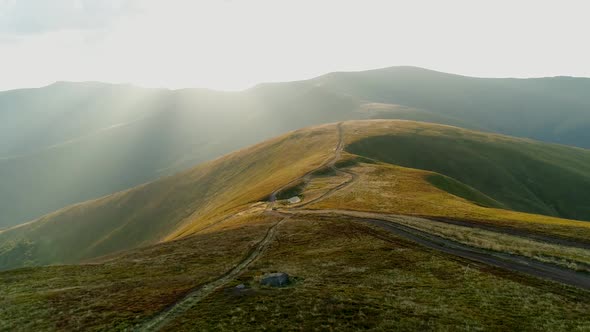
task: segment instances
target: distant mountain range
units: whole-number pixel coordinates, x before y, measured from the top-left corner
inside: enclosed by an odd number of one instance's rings
[[[465,77],[411,67],[393,67],[384,69],[350,73],[332,73],[306,81],[263,84],[241,92],[220,92],[201,89],[168,90],[99,83],[58,83],[42,88],[0,92],[0,228],[12,226],[32,219],[70,204],[102,196],[166,176],[229,152],[294,129],[316,124],[355,119],[407,119],[455,125],[467,128],[500,133],[586,148],[590,146],[590,79],[565,77],[529,79],[493,79]],[[558,211],[556,206],[545,211]]]

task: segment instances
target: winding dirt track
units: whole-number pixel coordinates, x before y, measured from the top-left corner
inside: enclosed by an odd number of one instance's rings
[[[486,250],[465,245],[403,225],[387,221],[376,219],[358,219],[360,221],[375,225],[397,235],[413,241],[423,246],[449,254],[490,265],[539,277],[586,289],[590,289],[590,275],[550,264],[545,263],[522,256],[492,252]]]
[[[299,181],[307,181],[314,172],[327,166],[332,168],[338,172],[334,165],[340,157],[343,146],[343,132],[341,127],[341,123],[337,123],[338,135],[338,142],[335,151],[334,156],[315,169],[307,173],[301,178],[293,180],[286,185],[274,191],[269,197],[269,204],[266,213],[282,218],[270,227],[266,235],[250,253],[232,269],[216,279],[200,286],[188,294],[182,299],[176,302],[166,309],[150,319],[140,326],[135,329],[138,331],[157,331],[164,327],[176,317],[186,311],[216,290],[226,284],[238,275],[261,255],[274,239],[276,235],[277,228],[290,217],[284,216],[277,212],[270,210],[276,200],[276,197],[279,192]],[[234,216],[230,215],[213,224],[218,224]],[[203,229],[211,227],[211,224]],[[354,178],[352,176],[350,183]]]
[[[559,282],[586,289],[590,289],[590,275],[555,265],[538,261],[524,256],[494,252],[480,248],[470,246],[447,239],[395,222],[390,218],[382,219],[379,214],[369,213],[354,213],[354,211],[336,210],[309,210],[301,209],[305,206],[326,198],[338,191],[349,186],[358,179],[358,175],[351,171],[338,169],[335,165],[339,158],[344,147],[344,136],[341,122],[338,126],[339,141],[333,158],[327,165],[336,172],[349,174],[350,178],[346,181],[313,200],[289,209],[283,209],[288,215],[307,214],[312,213],[316,215],[344,215],[355,220],[377,226],[396,235],[412,241],[429,248],[442,252],[474,261],[505,269]],[[473,222],[445,219],[424,218],[432,221],[443,222],[456,225],[483,229],[556,244],[588,249],[590,244],[570,239],[566,239],[537,234],[511,228],[500,227]],[[400,215],[391,215],[395,218],[408,218]]]
[[[470,246],[457,242],[395,222],[393,218],[401,219],[409,217],[400,215],[391,215],[383,216],[372,213],[354,213],[354,211],[338,210],[291,210],[283,212],[287,216],[299,215],[332,217],[341,216],[352,220],[377,226],[395,235],[435,250],[463,258],[493,266],[542,278],[590,290],[590,274],[579,272],[552,264],[539,261],[524,256],[494,252],[480,248]]]
[[[535,232],[515,228],[508,226],[501,226],[486,224],[480,222],[468,220],[464,220],[452,218],[432,217],[421,217],[429,220],[459,226],[473,228],[477,228],[494,232],[526,238],[533,240],[572,247],[584,249],[590,249],[590,242],[586,242],[579,240],[554,236],[549,236],[544,234],[534,233]]]
[[[288,188],[301,181],[308,182],[314,172],[315,172],[326,167],[328,167],[337,172],[344,173],[351,175],[351,179],[347,182],[344,183],[333,189],[333,192],[337,190],[342,189],[341,186],[348,183],[350,183],[357,177],[353,173],[345,171],[340,170],[335,167],[335,163],[340,159],[341,153],[344,147],[344,139],[343,134],[342,123],[337,123],[338,139],[337,145],[333,156],[318,167],[310,171],[303,176],[292,181],[271,193],[269,200],[270,204],[269,209],[273,206],[277,196],[280,192]],[[326,195],[325,193],[324,195],[306,203],[297,206],[303,206],[324,198]]]
[[[342,174],[347,174],[349,177],[349,179],[329,190],[320,196],[312,200],[302,203],[293,208],[299,209],[306,206],[331,196],[336,192],[341,190],[347,187],[357,180],[359,176],[355,173],[347,170],[341,170],[335,166],[336,162],[340,159],[341,153],[344,147],[344,138],[342,126],[341,127],[342,123],[338,123],[338,130],[339,140],[335,152],[333,159],[329,162],[327,166],[331,168],[334,172]]]
[[[240,274],[243,270],[257,259],[265,250],[275,238],[277,232],[277,228],[289,218],[287,217],[281,219],[269,228],[265,236],[248,255],[248,256],[239,263],[231,270],[227,272],[219,278],[200,286],[180,300],[145,323],[136,329],[139,331],[157,331],[166,325],[176,317],[184,312],[209,295],[217,289],[230,281]]]
[[[450,240],[395,222],[392,218],[409,218],[401,215],[387,215],[388,219],[381,219],[385,216],[375,213],[341,210],[307,210],[302,207],[326,198],[340,190],[349,186],[358,179],[358,175],[351,171],[339,169],[335,166],[341,155],[344,145],[344,139],[342,123],[337,123],[339,139],[333,157],[314,170],[278,189],[270,194],[268,207],[265,213],[275,215],[281,219],[270,227],[265,236],[251,252],[240,263],[220,277],[200,286],[180,300],[139,327],[137,331],[158,331],[176,317],[233,279],[260,256],[275,238],[278,227],[292,216],[301,215],[312,215],[333,217],[342,216],[360,222],[376,226],[393,234],[428,248],[441,252],[477,262],[505,269],[586,289],[590,289],[590,275],[539,261],[522,256],[493,252],[484,249],[473,247]],[[349,179],[328,191],[319,197],[292,208],[273,211],[272,209],[278,193],[301,181],[308,182],[314,172],[325,167],[329,167],[336,172],[349,175]],[[445,219],[423,218],[435,221],[470,227],[480,228],[508,234],[520,236],[552,243],[589,249],[590,244],[567,239],[555,238],[548,236],[528,233],[525,231],[480,224],[474,222]]]

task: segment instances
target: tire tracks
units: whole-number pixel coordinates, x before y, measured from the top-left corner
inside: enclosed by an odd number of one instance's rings
[[[306,206],[322,200],[329,197],[335,193],[349,186],[358,179],[358,175],[356,173],[346,170],[342,170],[335,166],[337,161],[340,159],[342,151],[344,147],[344,133],[342,127],[342,123],[338,123],[338,128],[339,140],[334,157],[332,159],[327,166],[335,172],[342,174],[347,174],[349,177],[349,179],[329,190],[320,196],[315,198],[312,200],[305,202],[294,207],[294,209],[299,209]]]
[[[336,172],[350,174],[350,179],[331,189],[319,197],[294,207],[283,209],[287,215],[308,214],[329,216],[334,214],[344,216],[379,227],[394,234],[428,248],[466,259],[512,271],[558,282],[590,290],[590,275],[548,263],[541,262],[528,257],[512,254],[492,252],[484,249],[470,246],[457,242],[401,224],[389,219],[380,219],[378,214],[363,213],[372,215],[369,217],[358,216],[364,212],[349,211],[333,210],[304,210],[303,207],[326,198],[347,187],[358,179],[358,175],[352,171],[339,169],[335,165],[340,156],[343,146],[343,131],[340,122],[338,126],[339,134],[339,143],[335,154],[328,166]],[[587,249],[588,245],[582,242],[533,234],[529,234],[524,231],[502,229],[498,227],[483,225],[456,220],[429,218],[425,219],[468,227],[473,227],[522,237],[545,242]],[[396,218],[405,218],[401,215],[395,215]]]
[[[377,219],[360,219],[360,221],[374,225],[397,235],[413,241],[423,246],[445,253],[501,268],[555,281],[589,290],[590,288],[590,277],[587,273],[578,272],[551,264],[545,263],[519,255],[497,253],[493,253],[483,249],[469,246],[403,225],[389,221]]]
[[[265,236],[249,254],[249,255],[233,268],[220,277],[214,280],[204,284],[189,293],[182,299],[158,314],[137,328],[136,331],[158,331],[174,319],[189,309],[212,293],[217,289],[225,285],[233,279],[252,263],[265,251],[276,236],[277,230],[289,217],[284,217],[270,227]]]
[[[218,278],[202,285],[193,290],[182,299],[152,318],[136,329],[138,331],[157,331],[215,291],[229,282],[237,276],[263,253],[274,239],[279,226],[294,215],[344,216],[353,220],[378,227],[393,234],[416,243],[421,246],[451,255],[503,269],[586,289],[590,289],[590,275],[554,265],[537,261],[527,257],[510,254],[498,253],[460,243],[386,219],[380,219],[378,214],[359,212],[343,210],[306,210],[301,208],[310,204],[320,201],[349,186],[358,179],[358,175],[352,171],[339,169],[336,165],[341,156],[344,145],[344,134],[341,121],[337,126],[339,138],[333,157],[305,175],[292,181],[271,193],[269,197],[269,205],[266,213],[282,218],[269,228],[265,236],[247,256],[233,268]],[[273,211],[272,208],[276,200],[278,193],[300,181],[307,183],[315,172],[326,167],[338,173],[348,175],[349,179],[326,192],[317,198],[291,208],[281,209],[283,211]],[[481,226],[466,221],[448,220],[439,220],[432,218],[423,218],[435,221],[485,229],[493,227],[493,231],[510,234],[510,232],[493,226]],[[564,240],[560,244],[585,247],[587,246]],[[546,236],[541,239],[547,242],[560,241]],[[357,215],[363,213],[371,217]],[[398,219],[406,216],[396,215]],[[520,235],[526,237],[524,230]]]
[[[342,126],[342,122],[336,124],[338,135],[338,142],[333,157],[323,163],[318,167],[310,171],[301,177],[291,181],[285,185],[271,193],[269,197],[269,208],[272,208],[276,200],[277,195],[282,191],[298,182],[302,181],[305,183],[309,182],[309,180],[314,173],[323,168],[327,167],[337,172],[341,172],[349,174],[352,178],[347,182],[352,182],[356,176],[352,173],[342,171],[335,167],[335,163],[340,159],[341,153],[344,147],[344,138]],[[298,205],[298,206],[302,206],[307,205],[320,199],[325,198],[326,194],[325,194],[317,198],[312,201],[308,202]],[[337,190],[341,189],[342,184],[337,187],[332,189],[331,191],[337,191],[333,189],[339,188]]]
[[[541,262],[521,255],[493,252],[488,250],[467,245],[407,226],[390,219],[380,218],[379,214],[365,213],[359,213],[354,211],[326,210],[290,210],[284,212],[284,215],[309,215],[329,217],[339,216],[379,227],[393,234],[416,243],[422,246],[441,252],[473,261],[497,267],[514,272],[518,272],[544,279],[550,280],[585,289],[590,290],[590,274],[576,271],[548,263]],[[408,218],[401,215],[390,216],[388,217],[403,218]]]
[[[318,167],[307,173],[303,176],[292,181],[271,193],[269,200],[270,204],[267,208],[267,213],[282,218],[276,223],[270,227],[265,236],[258,244],[248,255],[248,256],[232,269],[216,279],[197,287],[183,298],[172,305],[135,329],[137,331],[157,331],[165,326],[176,317],[185,312],[217,289],[223,286],[240,274],[246,268],[260,256],[275,238],[278,227],[283,223],[290,218],[272,210],[277,194],[281,191],[299,181],[303,181],[307,182],[314,172],[327,166],[338,172],[341,172],[335,166],[336,161],[340,158],[344,143],[343,137],[342,122],[336,124],[338,131],[338,142],[333,157],[328,160]],[[230,215],[204,228],[205,229],[218,224],[234,216]],[[352,176],[350,182],[356,177],[351,173]],[[324,194],[319,198],[325,198]],[[336,188],[341,189],[340,185]]]
[[[427,219],[432,221],[470,228],[474,228],[520,237],[542,242],[590,250],[590,242],[586,242],[570,238],[567,238],[542,234],[531,231],[519,229],[513,227],[484,224],[480,222],[446,217],[440,217],[420,216],[420,218]]]

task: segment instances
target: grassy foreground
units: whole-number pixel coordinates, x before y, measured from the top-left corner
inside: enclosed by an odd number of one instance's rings
[[[218,291],[167,327],[165,331],[300,330],[356,330],[361,329],[418,331],[433,330],[584,330],[590,328],[590,318],[586,315],[590,308],[586,292],[472,263],[420,248],[412,243],[360,224],[340,218],[331,219],[309,218],[289,220],[281,229],[281,236],[261,259],[232,284]],[[282,270],[293,276],[293,285],[282,289],[260,287],[257,282],[262,274]],[[240,283],[247,284],[247,289],[238,290],[233,287]]]
[[[187,292],[201,284],[216,278],[232,267],[263,237],[274,218],[247,215],[227,220],[223,225],[213,227],[203,234],[144,248],[109,257],[105,257],[91,264],[27,268],[0,272],[0,331],[64,330],[69,331],[104,330],[113,331],[129,328],[164,309],[179,299]]]
[[[259,259],[233,281],[219,289],[165,327],[165,331],[304,330],[354,330],[359,329],[421,331],[428,330],[520,330],[583,331],[590,328],[590,303],[586,291],[513,273],[428,250],[378,229],[341,217],[308,217],[292,217],[279,228],[277,238]],[[254,213],[225,221],[195,236],[104,259],[91,265],[56,266],[0,272],[0,330],[24,331],[29,330],[122,330],[131,328],[179,300],[183,294],[198,285],[218,277],[231,268],[266,231],[276,217],[264,217]],[[292,285],[279,289],[259,286],[260,276],[277,270],[291,274]],[[234,287],[241,283],[246,284],[245,290]]]

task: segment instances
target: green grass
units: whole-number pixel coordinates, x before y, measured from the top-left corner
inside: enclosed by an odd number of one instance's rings
[[[331,167],[325,166],[327,167],[323,167],[317,170],[312,173],[313,176],[331,176],[336,175],[336,173],[332,167]]]
[[[164,331],[261,330],[352,330],[361,329],[418,331],[431,330],[547,330],[556,331],[583,330],[590,327],[590,302],[585,291],[485,266],[428,250],[378,229],[340,217],[307,217],[293,217],[280,227],[276,239],[262,256],[235,280],[212,294],[167,325]],[[84,331],[105,330],[114,331],[130,329],[172,304],[197,285],[216,278],[235,265],[264,234],[276,217],[263,217],[253,214],[231,219],[195,236],[104,258],[89,265],[39,267],[0,272],[0,330],[53,330]],[[279,289],[259,286],[259,280],[264,274],[278,271],[290,273],[292,284]],[[233,288],[241,282],[247,286],[243,292]]]
[[[453,179],[439,174],[434,174],[427,177],[426,180],[433,185],[438,188],[456,196],[463,198],[474,203],[485,207],[504,208],[502,204],[476,190]]]
[[[214,158],[238,148],[297,128],[337,121],[368,118],[397,118],[456,125],[477,130],[485,130],[590,148],[590,103],[586,97],[590,87],[590,79],[564,77],[520,80],[510,79],[478,79],[440,73],[417,68],[398,67],[354,73],[335,73],[306,81],[260,85],[242,92],[221,92],[199,89],[184,89],[176,91],[97,83],[59,83],[43,88],[0,92],[0,131],[3,135],[0,144],[0,209],[2,213],[0,228],[15,225],[76,202],[91,199],[140,184]],[[27,155],[23,158],[9,158],[15,155]]]
[[[360,329],[420,331],[429,330],[521,330],[582,331],[590,327],[590,302],[585,291],[489,267],[428,250],[378,229],[341,217],[307,217],[293,217],[280,227],[276,239],[264,254],[235,280],[215,292],[166,326],[165,331],[260,330],[353,330]],[[100,259],[90,265],[39,267],[0,272],[0,330],[55,330],[82,331],[130,329],[172,304],[195,286],[216,278],[235,265],[264,234],[276,217],[263,217],[254,213],[228,220],[194,236]],[[259,280],[264,274],[278,271],[290,273],[292,282],[288,287],[279,289],[259,286]],[[245,291],[236,291],[233,287],[241,283],[247,286]]]
[[[280,191],[275,197],[279,200],[288,199],[295,196],[301,195],[306,184],[302,181]]]
[[[180,174],[144,186],[59,211],[38,222],[0,234],[1,243],[14,249],[1,251],[4,265],[21,258],[38,265],[40,257],[83,257],[91,264],[29,268],[0,272],[0,330],[124,330],[146,320],[172,304],[200,284],[216,279],[241,261],[278,217],[262,214],[268,194],[319,167],[332,155],[338,137],[335,125],[297,131],[219,159]],[[429,250],[385,232],[344,217],[317,217],[311,214],[290,218],[278,228],[276,238],[268,249],[234,281],[215,292],[173,321],[166,330],[355,330],[359,329],[420,331],[429,330],[482,330],[565,331],[590,329],[590,303],[587,291],[498,269]],[[494,197],[453,178],[428,171],[393,165],[378,160],[389,154],[364,157],[345,152],[336,166],[358,175],[355,181],[306,209],[343,209],[360,216],[364,211],[397,214],[460,218],[581,241],[590,239],[590,223],[487,207],[498,205]],[[501,234],[433,223],[417,225],[423,230],[486,249],[518,254],[583,270],[590,258],[586,251],[515,238]],[[345,122],[343,131],[349,147],[370,137],[392,137],[399,133],[432,136],[457,135],[498,144],[519,144],[519,140],[489,134],[465,132],[458,129],[404,121]],[[310,200],[349,180],[349,174],[321,170],[299,189]],[[576,172],[576,154],[556,154],[534,153],[538,164],[544,160]],[[258,286],[263,274],[279,271],[290,273],[293,284],[279,289]],[[164,242],[118,253],[114,250],[152,243]],[[248,286],[243,292],[233,288],[240,282]],[[101,252],[109,256],[88,260]],[[444,154],[448,160],[456,157],[452,154]]]
[[[352,211],[361,211],[433,217],[447,217],[470,220],[479,223],[520,229],[529,232],[574,239],[578,241],[587,242],[590,237],[590,223],[534,214],[530,214],[495,208],[487,208],[433,186],[428,180],[434,173],[417,169],[413,169],[381,163],[382,164],[359,164],[348,169],[358,175],[358,179],[347,188],[337,192],[331,196],[307,206],[311,209],[340,209]]]
[[[0,331],[25,331],[56,330],[75,331],[102,330],[114,331],[129,328],[157,313],[176,301],[193,288],[215,278],[229,270],[265,235],[268,228],[277,217],[250,217],[234,218],[206,233],[104,258],[91,264],[29,268],[0,272]]]
[[[335,125],[327,125],[293,132],[251,147],[241,150],[170,177],[102,198],[68,207],[45,216],[32,223],[0,233],[0,270],[27,265],[40,265],[62,263],[73,263],[102,255],[190,235],[229,214],[235,213],[260,200],[266,199],[271,192],[319,166],[332,155],[338,137]]]
[[[411,243],[369,227],[340,218],[322,219],[309,217],[311,219],[292,219],[281,227],[278,239],[262,258],[241,275],[234,283],[216,292],[168,326],[164,331],[265,330],[349,330],[370,329],[382,331],[398,330],[411,331],[440,330],[508,330],[531,331],[548,330],[555,331],[582,330],[590,328],[590,320],[587,314],[590,308],[586,292],[476,264],[426,250]],[[278,289],[259,286],[259,278],[268,272],[282,271],[289,273],[294,281],[291,286]],[[247,284],[247,290],[240,292],[232,288],[239,283]]]
[[[357,131],[346,148],[348,152],[396,165],[433,171],[452,178],[479,191],[509,208],[519,211],[549,215],[572,219],[590,220],[590,151],[581,149],[543,143],[497,135],[475,132],[453,127],[421,123],[397,121],[376,121],[374,126],[355,127],[354,123],[348,124],[350,131]]]
[[[482,209],[470,203],[488,207],[504,207],[516,210],[570,218],[587,219],[590,209],[587,203],[590,199],[590,151],[470,131],[453,127],[406,121],[346,121],[344,128],[348,153],[336,163],[337,167],[358,167],[363,174],[352,198],[336,203],[330,198],[318,206],[384,211],[419,215],[450,216],[484,220],[537,220],[537,217],[519,217],[504,210]],[[102,198],[68,207],[45,216],[32,223],[0,233],[0,269],[60,263],[74,263],[102,255],[190,235],[267,197],[270,193],[316,168],[330,158],[337,143],[337,128],[333,124],[299,130],[236,152],[175,175]],[[378,161],[437,171],[440,175],[397,167],[387,168]],[[301,187],[282,193],[281,199],[302,192]],[[314,176],[334,176],[333,172],[321,168]],[[434,189],[442,189],[451,194],[446,196]],[[342,197],[347,192],[338,192],[334,198]],[[405,196],[396,195],[393,188]]]
[[[554,264],[579,271],[590,273],[590,250],[549,243],[519,236],[514,236],[480,229],[476,227],[467,227],[452,225],[443,222],[433,221],[421,218],[412,218],[408,217],[400,218],[391,217],[395,222],[405,224],[411,227],[461,243],[471,246],[501,253],[507,253],[519,255]]]

